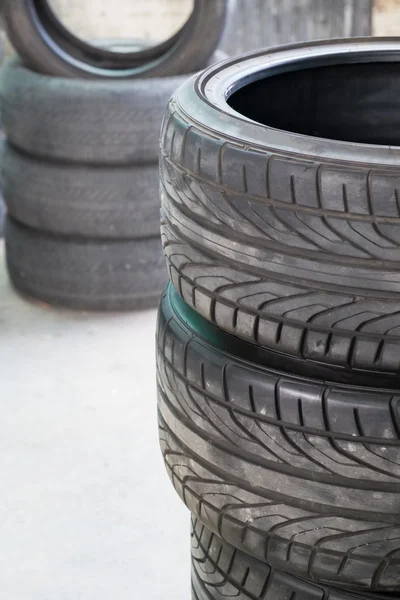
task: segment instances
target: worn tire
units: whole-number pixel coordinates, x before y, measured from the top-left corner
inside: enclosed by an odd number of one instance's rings
[[[111,167],[70,165],[66,163],[39,160],[23,154],[6,144],[3,151],[0,169],[4,199],[10,215],[19,222],[38,230],[55,234],[110,239],[154,237],[159,235],[160,226],[159,189],[159,178],[158,165],[122,166]]]
[[[158,304],[161,291],[166,279],[159,239],[155,237],[138,240],[112,241],[81,240],[57,237],[30,229],[9,218],[6,222],[5,234],[7,267],[11,279],[17,290],[34,298],[54,305],[83,310],[131,310],[149,308]]]
[[[2,238],[4,233],[4,225],[6,214],[6,207],[4,202],[3,193],[3,186],[0,177],[0,238]],[[4,145],[5,145],[4,138],[0,131],[0,169],[1,167],[2,156]]]
[[[384,373],[400,373],[400,205],[398,201],[400,148],[391,146],[399,132],[395,125],[398,113],[397,62],[400,56],[397,41],[374,40],[320,42],[261,52],[218,65],[184,84],[171,99],[162,130],[161,153],[163,235],[167,264],[178,291],[202,316],[235,335],[286,356],[294,356],[315,364],[337,365],[339,370]],[[310,105],[309,87],[326,95],[328,106],[339,103],[337,114],[343,118],[340,135],[362,134],[364,143],[345,142],[286,131],[300,113],[291,103],[298,101],[302,107]],[[284,105],[279,128],[260,123],[268,109],[275,119]],[[262,73],[279,74],[279,67],[284,74],[253,82]],[[256,110],[257,122],[239,112]],[[325,127],[334,135],[335,123],[332,119]],[[263,101],[270,97],[281,97],[280,103]],[[318,108],[319,120],[323,120],[323,105]],[[371,89],[371,81],[377,82],[377,91]],[[305,94],[301,104],[296,94]],[[380,135],[389,141],[380,145]],[[301,63],[305,71],[295,71]],[[360,61],[357,66],[344,62]],[[228,95],[239,88],[234,97]]]
[[[114,81],[88,81],[53,77],[38,74],[23,66],[19,59],[14,58],[7,61],[0,71],[0,107],[3,127],[9,140],[15,147],[36,157],[58,159],[75,163],[100,164],[133,164],[158,162],[160,128],[165,109],[173,92],[186,80],[187,76],[120,82],[116,86]],[[227,57],[223,52],[217,52],[212,60],[220,61]]]
[[[192,552],[192,600],[225,600],[233,597],[239,600],[286,600],[293,598],[312,600],[379,600],[382,596],[370,594],[354,593],[299,579],[290,575],[274,569],[264,562],[259,561],[228,544],[210,531],[196,519],[192,518],[191,544]]]
[[[397,391],[338,384],[295,375],[297,365],[289,363],[285,373],[274,369],[270,355],[220,330],[206,321],[185,304],[170,285],[163,296],[159,312],[157,359],[161,445],[167,470],[178,493],[192,513],[208,528],[234,546],[284,571],[304,578],[350,588],[383,591],[397,590],[400,584],[400,398]]]
[[[2,195],[0,194],[0,238],[4,237],[3,236],[4,230],[4,225],[6,214],[6,209]]]
[[[166,77],[184,74],[203,68],[206,63],[217,47],[224,30],[230,0],[195,0],[193,12],[185,26],[169,41],[159,46],[160,52],[150,49],[140,52],[128,53],[108,53],[108,57],[98,48],[86,44],[67,31],[51,10],[47,0],[12,0],[6,2],[4,9],[4,20],[8,36],[19,54],[29,67],[44,74],[63,77],[96,79],[100,78],[117,79],[155,77]]]

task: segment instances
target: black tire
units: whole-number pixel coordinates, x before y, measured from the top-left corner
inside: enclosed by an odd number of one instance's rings
[[[3,198],[1,192],[0,194],[0,238],[4,237],[3,236],[4,230],[4,225],[6,214],[6,209]]]
[[[0,238],[2,238],[4,233],[4,225],[6,214],[6,207],[4,202],[3,193],[3,188],[2,183],[0,177]],[[0,167],[1,169],[1,164],[3,149],[5,144],[3,135],[0,131]],[[1,4],[0,7],[1,10]]]
[[[312,600],[382,600],[382,596],[362,593],[353,593],[302,580],[274,569],[267,564],[257,560],[241,551],[236,549],[211,532],[196,519],[192,518],[191,544],[192,550],[192,582],[193,600],[225,600],[232,597],[238,600],[286,600],[293,598]]]
[[[132,310],[149,308],[157,305],[166,276],[158,237],[125,241],[110,241],[78,240],[70,238],[61,238],[42,233],[26,227],[9,218],[6,221],[5,233],[7,266],[10,277],[17,290],[34,298],[54,305],[83,310]]]
[[[19,54],[28,66],[41,73],[63,77],[123,79],[128,78],[165,77],[188,73],[203,68],[206,63],[217,47],[224,30],[229,0],[195,0],[193,12],[185,26],[169,41],[156,48],[132,53],[114,53],[105,51],[85,43],[66,30],[51,11],[48,0],[12,0],[7,2],[4,8],[4,20],[8,36]]]
[[[391,146],[399,136],[398,63],[400,56],[398,41],[364,40],[315,43],[262,52],[218,65],[184,84],[174,95],[163,123],[161,161],[165,253],[171,276],[181,294],[200,314],[222,328],[242,338],[285,355],[306,359],[310,364],[323,363],[350,371],[400,373],[400,205],[397,200],[400,187],[400,148]],[[305,116],[300,125],[296,122],[321,94],[315,115],[319,137],[314,137]],[[339,141],[359,138],[365,143]],[[281,102],[267,102],[270,97],[279,97]],[[371,80],[378,86],[371,90]],[[301,126],[308,134],[296,130]],[[272,119],[273,126],[264,125]]]
[[[170,285],[163,296],[159,314],[157,356],[161,445],[167,470],[178,493],[192,513],[208,528],[234,546],[275,567],[303,578],[349,588],[396,592],[400,584],[400,399],[397,391],[334,384],[281,372],[268,365],[269,355],[211,325],[184,303]],[[293,373],[296,365],[288,363],[288,373]]]
[[[159,174],[158,165],[122,166],[111,167],[70,165],[66,163],[38,160],[20,152],[5,143],[0,168],[4,198],[10,215],[18,221],[35,229],[55,234],[108,239],[158,237],[160,228],[159,187]]]
[[[57,78],[38,74],[23,66],[20,60],[14,58],[6,62],[0,72],[0,108],[3,126],[9,140],[14,146],[34,156],[90,164],[133,164],[158,162],[160,128],[165,109],[173,92],[186,80],[187,76],[121,82],[116,86],[114,81],[91,81]],[[218,51],[212,60],[224,60],[225,54]]]

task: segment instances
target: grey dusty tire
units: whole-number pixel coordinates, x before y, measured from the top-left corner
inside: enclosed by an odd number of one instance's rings
[[[4,202],[3,193],[3,188],[2,183],[0,177],[0,238],[2,238],[4,233],[4,223],[6,215],[6,207]],[[0,166],[1,168],[1,164],[3,149],[5,144],[3,135],[0,132]]]
[[[4,223],[6,214],[6,210],[2,195],[0,194],[0,238],[4,237],[3,236],[4,230]]]
[[[272,366],[271,355],[218,329],[194,312],[169,285],[160,304],[157,338],[157,363],[161,446],[167,470],[177,492],[191,512],[210,530],[237,548],[283,571],[309,580],[355,589],[396,592],[400,584],[400,399],[397,391],[330,383],[296,374],[297,365],[289,363],[285,373]]]
[[[68,308],[95,310],[132,310],[152,307],[158,304],[160,293],[166,279],[159,239],[155,237],[138,240],[116,241],[79,240],[52,236],[26,227],[9,218],[6,222],[5,235],[8,272],[13,283],[20,292],[47,303]]]
[[[39,160],[21,153],[5,143],[0,168],[4,199],[10,215],[18,221],[35,229],[56,234],[108,239],[139,238],[159,235],[159,174],[158,165],[122,166],[107,167],[70,164]]]
[[[320,600],[378,600],[381,596],[365,593],[354,593],[299,579],[283,572],[274,569],[264,562],[259,561],[228,544],[210,531],[196,519],[192,517],[191,547],[192,551],[192,600],[223,600],[234,597],[239,600],[286,600],[293,598]]]
[[[0,108],[3,126],[10,143],[33,156],[90,164],[133,164],[158,162],[159,140],[161,123],[168,101],[175,90],[187,79],[188,75],[155,79],[119,82],[116,86],[114,81],[87,81],[76,79],[57,78],[38,74],[23,66],[20,60],[15,58],[6,62],[0,71]],[[214,62],[224,60],[225,54],[218,51],[213,58]]]
[[[114,53],[86,44],[65,29],[51,10],[48,0],[12,0],[6,2],[4,9],[4,20],[8,36],[19,54],[30,68],[42,73],[55,76],[95,79],[101,78],[116,79],[156,77],[167,77],[191,72],[203,68],[206,63],[217,47],[223,33],[227,15],[229,0],[195,0],[193,12],[185,26],[169,41],[156,48],[130,53]]]
[[[397,40],[361,40],[314,43],[260,52],[215,66],[183,85],[173,96],[164,120],[161,144],[161,167],[164,247],[167,263],[177,290],[200,314],[223,329],[260,346],[306,361],[310,369],[321,363],[337,368],[337,377],[350,372],[385,374],[400,372],[400,218],[399,200],[400,176],[398,63],[400,52]],[[267,101],[279,96],[280,102]]]

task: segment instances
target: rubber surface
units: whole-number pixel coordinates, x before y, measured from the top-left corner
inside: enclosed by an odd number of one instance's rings
[[[81,165],[72,165],[35,159],[14,149],[6,143],[2,155],[0,170],[4,198],[10,215],[16,220],[37,230],[57,234],[107,239],[140,238],[159,235],[160,226],[159,185],[159,165],[121,166],[108,167]]]
[[[4,233],[4,224],[6,213],[6,207],[4,202],[3,193],[3,185],[1,181],[0,192],[0,238],[2,238]],[[0,132],[0,162],[2,154],[5,142],[4,141],[4,137],[1,131]],[[1,3],[0,5],[0,10],[1,8]],[[1,162],[0,163],[0,168],[1,166]]]
[[[126,241],[112,241],[78,240],[71,238],[60,238],[39,232],[21,225],[9,218],[6,222],[5,234],[7,266],[10,277],[16,288],[23,293],[50,304],[77,309],[100,310],[132,310],[149,308],[158,304],[161,290],[166,280],[165,266],[163,265],[162,254],[158,237]]]
[[[191,546],[192,550],[192,600],[218,600],[235,597],[239,600],[287,600],[292,597],[301,600],[347,600],[364,599],[378,600],[381,596],[362,593],[357,594],[302,580],[272,568],[267,564],[257,560],[228,544],[210,531],[196,519],[192,518]]]
[[[20,60],[14,58],[6,62],[0,71],[0,106],[3,126],[9,140],[14,146],[34,156],[90,164],[133,164],[158,162],[159,140],[161,123],[168,101],[175,90],[187,79],[188,75],[158,79],[119,82],[116,86],[114,81],[88,81],[76,79],[57,78],[38,74],[23,66]],[[224,53],[218,51],[211,60],[218,61],[226,59]]]
[[[275,567],[303,578],[355,589],[395,592],[400,583],[400,398],[397,391],[342,385],[302,377],[251,362],[248,346],[210,324],[186,305],[169,285],[163,296],[159,311],[157,354],[161,445],[167,470],[178,493],[192,513],[208,528],[234,546]]]
[[[88,46],[79,41],[62,26],[58,26],[56,17],[50,13],[48,0],[14,0],[5,4],[4,19],[7,33],[16,50],[30,68],[45,74],[63,77],[97,79],[101,78],[116,79],[158,77],[168,77],[192,72],[203,68],[217,47],[223,33],[227,15],[229,0],[195,0],[193,11],[187,23],[172,40],[174,44],[166,43],[159,47],[164,50],[159,56],[146,58],[146,54],[140,53],[105,59],[104,55],[94,47],[89,52],[82,47]]]
[[[397,148],[324,139],[280,130],[261,122],[291,103],[288,87],[291,72],[252,83],[250,77],[268,76],[268,63],[275,74],[280,59],[298,65],[300,55],[313,69],[310,82],[311,90],[323,89],[329,106],[340,92],[345,95],[338,113],[347,125],[353,117],[353,133],[370,132],[369,140],[390,135],[390,114],[397,123],[398,91],[397,62],[400,56],[397,43],[353,40],[345,42],[323,42],[262,52],[216,66],[184,84],[170,102],[162,130],[161,159],[164,249],[171,277],[182,296],[203,316],[234,335],[285,355],[309,360],[310,364],[322,363],[355,372],[400,373],[400,254],[398,189],[400,185]],[[368,61],[374,60],[373,47],[394,47],[388,64],[371,64],[371,74],[381,73],[377,90],[371,92]],[[286,96],[281,103],[265,102],[266,98],[274,97],[274,80],[285,81]],[[302,91],[297,70],[293,95],[303,94],[303,107],[308,91]],[[240,109],[257,112],[257,122],[236,112]],[[367,61],[366,65],[339,65],[346,60]],[[246,101],[246,76],[254,90]],[[323,120],[323,105],[319,101],[316,120]],[[287,125],[296,113],[294,109],[284,115]],[[346,112],[344,102],[351,96],[355,102]],[[382,130],[367,119],[373,113]],[[236,84],[241,90],[229,97]],[[382,49],[381,62],[389,55]],[[324,59],[330,66],[320,67]],[[350,67],[354,81],[350,86]]]
[[[2,195],[0,194],[0,238],[4,237],[3,236],[4,230],[4,224],[6,213],[6,209]]]

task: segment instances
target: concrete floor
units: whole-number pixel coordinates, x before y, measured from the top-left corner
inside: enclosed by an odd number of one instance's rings
[[[155,311],[132,314],[87,314],[56,310],[20,298],[10,287],[4,265],[4,252],[0,246],[0,491],[0,600],[17,600],[181,600],[190,598],[189,547],[189,515],[175,493],[164,471],[157,437],[154,351]]]

